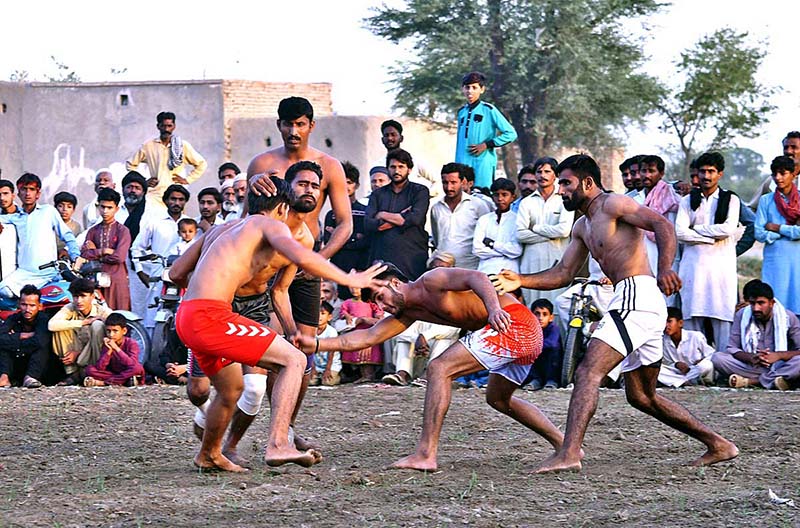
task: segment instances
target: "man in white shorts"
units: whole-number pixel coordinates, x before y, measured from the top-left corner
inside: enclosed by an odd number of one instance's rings
[[[704,443],[707,448],[706,453],[694,461],[693,465],[708,465],[731,459],[738,455],[737,447],[702,423],[681,406],[656,393],[656,383],[663,352],[662,334],[666,317],[666,306],[663,295],[671,295],[680,289],[680,280],[671,267],[677,244],[673,226],[660,215],[638,204],[628,197],[606,193],[602,188],[600,170],[595,161],[587,155],[573,155],[557,166],[559,192],[567,210],[579,210],[585,215],[574,224],[571,242],[560,262],[549,270],[521,276],[506,269],[492,279],[498,291],[513,291],[520,287],[549,290],[569,285],[590,252],[605,274],[615,285],[613,298],[606,314],[593,334],[586,354],[575,374],[575,387],[570,401],[564,444],[555,454],[541,464],[537,472],[576,471],[581,469],[581,445],[589,422],[597,407],[600,383],[605,375],[618,364],[622,364],[627,400],[636,408]],[[657,279],[653,277],[644,247],[642,230],[654,231],[659,254]]]
[[[486,397],[488,404],[541,435],[558,450],[563,441],[563,435],[537,407],[522,399],[513,397],[513,392],[526,382],[531,370],[531,365],[542,350],[542,334],[540,324],[530,311],[509,294],[498,295],[485,273],[457,268],[439,268],[428,271],[411,284],[396,267],[387,263],[388,269],[378,276],[378,280],[388,280],[388,284],[375,290],[374,301],[392,315],[381,320],[371,328],[347,333],[335,338],[319,339],[299,335],[299,341],[305,352],[358,350],[380,343],[402,332],[417,320],[458,327],[469,332],[428,364],[422,436],[414,453],[394,463],[393,468],[433,471],[437,468],[437,452],[442,425],[451,400],[451,382],[457,377],[486,369],[491,370]]]

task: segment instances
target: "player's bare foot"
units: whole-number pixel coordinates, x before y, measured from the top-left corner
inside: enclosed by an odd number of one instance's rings
[[[437,471],[437,462],[435,457],[424,457],[415,453],[397,461],[390,466],[390,469],[411,469],[421,471]]]
[[[289,463],[294,463],[304,467],[310,467],[322,461],[322,454],[319,450],[311,449],[304,451],[300,451],[292,447],[278,448],[268,447],[265,456],[265,463],[272,467],[280,466]]]
[[[210,455],[199,452],[194,459],[194,464],[202,471],[222,471],[242,473],[249,470],[234,463],[220,453],[218,456]]]
[[[204,433],[204,428],[199,425],[195,422],[193,422],[193,430],[196,437],[201,441],[202,441]]]
[[[246,468],[250,466],[249,462],[245,459],[239,455],[236,449],[230,449],[226,450],[223,450],[223,455],[235,464]]]
[[[575,460],[565,458],[556,453],[545,460],[539,465],[535,471],[536,474],[542,474],[547,473],[572,471],[577,472],[581,470],[582,466],[580,458]]]
[[[708,449],[704,455],[693,461],[691,465],[696,466],[705,466],[733,459],[738,456],[739,452],[738,448],[732,442],[726,441],[717,447]]]
[[[293,437],[295,446],[297,450],[302,451],[315,450],[319,450],[320,447],[309,440],[304,438],[300,435],[294,434]]]

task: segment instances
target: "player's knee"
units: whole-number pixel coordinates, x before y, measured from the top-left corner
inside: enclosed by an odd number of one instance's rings
[[[486,402],[494,409],[502,413],[507,414],[510,408],[509,399],[500,395],[495,394],[490,391],[487,391],[486,398]]]
[[[427,366],[426,370],[428,378],[436,378],[443,377],[447,376],[448,372],[445,362],[438,358],[431,361]]]
[[[91,323],[90,328],[90,332],[92,336],[105,336],[105,323],[101,320],[96,320]]]
[[[653,408],[654,404],[654,398],[640,391],[626,391],[626,398],[630,405],[637,409],[641,410],[645,410]]]
[[[250,416],[254,416],[258,414],[267,388],[267,376],[263,374],[257,374],[251,373],[243,375],[244,381],[244,389],[237,403],[238,408],[244,413]]]
[[[208,400],[210,393],[210,388],[205,384],[192,382],[192,378],[187,385],[187,394],[188,398],[193,405],[198,406],[202,405]]]

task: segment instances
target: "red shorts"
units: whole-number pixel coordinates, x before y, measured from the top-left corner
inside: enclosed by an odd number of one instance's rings
[[[181,302],[176,318],[176,329],[181,340],[192,352],[203,372],[208,376],[212,376],[231,363],[236,362],[252,366],[256,365],[277,335],[273,330],[248,318],[232,312],[231,304],[222,301],[198,299]]]

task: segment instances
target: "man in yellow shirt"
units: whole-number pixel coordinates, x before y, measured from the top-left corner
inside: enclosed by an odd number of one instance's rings
[[[175,114],[171,112],[162,112],[157,115],[157,127],[160,137],[146,142],[126,162],[127,171],[135,171],[140,163],[145,162],[149,169],[150,177],[147,181],[148,189],[146,197],[149,202],[164,208],[162,200],[163,193],[169,185],[175,183],[187,186],[200,178],[207,168],[207,162],[190,144],[174,134],[175,126]],[[187,176],[186,172],[186,165],[192,166],[192,170]]]

